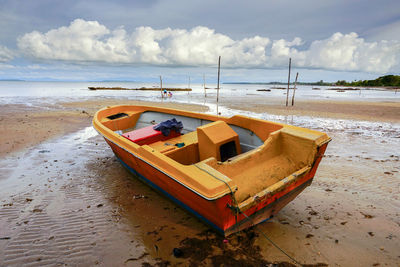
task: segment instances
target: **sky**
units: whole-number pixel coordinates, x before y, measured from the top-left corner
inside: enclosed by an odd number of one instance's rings
[[[303,82],[372,79],[383,75],[400,73],[400,0],[367,1],[363,0],[305,0],[301,1],[277,0],[242,1],[232,0],[194,0],[190,1],[174,0],[112,1],[96,0],[77,1],[73,0],[0,0],[0,79],[80,81],[124,80],[135,81],[157,81],[160,75],[172,82],[186,82],[190,76],[193,82],[202,82],[204,73],[209,80],[216,80],[218,59],[221,55],[221,81],[226,82],[267,82],[287,80],[288,60],[292,59],[292,72],[299,72],[299,80]]]

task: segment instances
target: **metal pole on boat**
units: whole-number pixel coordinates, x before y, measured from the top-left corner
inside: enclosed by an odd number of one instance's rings
[[[297,71],[296,75],[293,92],[292,99],[292,107],[294,104],[295,94],[297,81],[298,77],[298,73]]]
[[[290,81],[291,64],[291,58],[289,58],[289,67],[288,80],[288,84],[286,98],[286,106],[288,106],[289,89]]]
[[[221,56],[219,56],[218,63],[218,76],[217,91],[217,115],[219,115],[218,112],[218,107],[219,97],[220,81],[220,64]]]
[[[162,77],[160,74],[160,90],[162,99],[163,99],[163,95],[162,86]]]

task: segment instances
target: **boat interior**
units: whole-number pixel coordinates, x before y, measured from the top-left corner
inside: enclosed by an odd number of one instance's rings
[[[140,145],[146,145],[183,165],[205,164],[233,180],[237,186],[238,190],[235,195],[239,203],[260,192],[288,176],[305,168],[309,170],[314,160],[317,151],[316,136],[322,134],[310,130],[300,131],[295,127],[238,116],[213,121],[211,117],[206,119],[154,111],[144,111],[146,112],[119,113],[104,117],[102,124],[115,132]],[[182,123],[183,127],[181,134],[157,137],[152,126],[173,118]]]

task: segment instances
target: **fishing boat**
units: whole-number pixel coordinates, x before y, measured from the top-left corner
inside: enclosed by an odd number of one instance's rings
[[[226,236],[269,219],[291,201],[311,183],[330,139],[325,133],[284,124],[238,115],[226,117],[158,107],[119,105],[104,108],[98,111],[93,118],[93,126],[105,139],[122,165],[146,183],[166,196],[199,218],[218,232]]]

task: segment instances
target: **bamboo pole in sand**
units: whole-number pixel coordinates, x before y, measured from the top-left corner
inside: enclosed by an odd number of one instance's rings
[[[203,81],[204,93],[204,97],[206,97],[206,87],[205,78],[205,74],[203,74]]]
[[[290,81],[291,64],[291,58],[289,58],[289,66],[288,81],[287,91],[286,98],[286,106],[288,106],[289,89]]]
[[[220,64],[221,56],[219,56],[218,63],[218,76],[217,91],[217,115],[219,115],[218,110],[219,97],[220,81]]]
[[[160,90],[162,99],[163,99],[163,95],[162,84],[162,77],[160,74]]]
[[[190,89],[190,84],[191,82],[190,77],[189,75],[188,82],[188,89]],[[188,90],[188,94],[189,96],[189,92]]]
[[[292,107],[294,104],[295,94],[297,82],[298,77],[298,73],[297,71],[296,75],[294,87],[293,91],[292,100]]]

